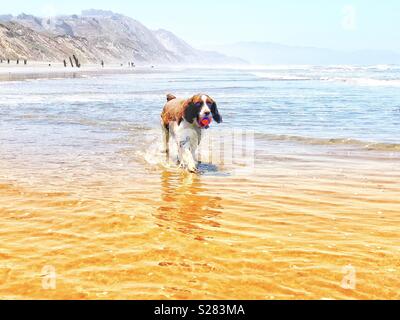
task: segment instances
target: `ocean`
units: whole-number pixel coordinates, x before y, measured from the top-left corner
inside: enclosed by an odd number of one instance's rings
[[[94,130],[107,132],[107,128],[115,133],[116,129],[123,133],[122,127],[150,129],[158,128],[160,111],[165,101],[165,94],[171,92],[179,96],[188,97],[199,92],[205,92],[217,100],[225,120],[220,129],[242,128],[272,139],[293,140],[300,142],[325,143],[354,143],[365,147],[377,144],[385,144],[396,149],[400,135],[400,66],[377,66],[365,67],[339,66],[331,67],[285,66],[267,68],[234,70],[226,69],[198,69],[162,70],[146,74],[113,75],[73,79],[3,82],[1,86],[1,113],[4,130],[33,126],[25,129],[68,130],[75,128],[76,134]],[[23,117],[31,117],[28,123]],[[63,136],[66,143],[69,134]],[[1,137],[7,136],[5,131]]]

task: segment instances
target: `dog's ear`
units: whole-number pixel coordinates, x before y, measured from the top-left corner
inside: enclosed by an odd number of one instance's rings
[[[219,110],[218,110],[216,102],[213,102],[213,103],[211,107],[211,111],[214,121],[218,122],[216,123],[221,123],[223,122],[222,117],[219,113]]]
[[[200,110],[198,106],[194,103],[194,97],[191,97],[193,98],[186,100],[183,106],[184,113],[183,111],[183,118],[188,122],[192,124],[197,117],[198,117]]]
[[[167,97],[167,102],[171,101],[172,100],[176,99],[176,96],[172,95],[173,94],[168,94]]]

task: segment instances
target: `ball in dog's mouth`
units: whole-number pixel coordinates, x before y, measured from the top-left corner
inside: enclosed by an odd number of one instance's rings
[[[199,117],[198,122],[201,128],[207,129],[209,128],[212,121],[212,118],[208,117],[203,117],[205,118],[200,118]]]

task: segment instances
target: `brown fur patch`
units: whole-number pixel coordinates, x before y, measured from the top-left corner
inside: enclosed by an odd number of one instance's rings
[[[171,122],[176,122],[180,123],[183,119],[184,107],[185,100],[181,99],[173,99],[168,101],[164,108],[161,116],[162,120],[163,123],[165,127],[168,127]]]

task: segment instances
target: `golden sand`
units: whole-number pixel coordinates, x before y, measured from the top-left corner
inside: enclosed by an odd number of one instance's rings
[[[249,176],[215,175],[197,176],[159,167],[150,169],[145,165],[103,170],[94,164],[85,169],[71,166],[56,178],[52,172],[8,161],[0,161],[0,297],[7,299],[337,299],[400,299],[400,176],[399,155],[361,151],[350,154],[306,153],[280,158],[258,154],[255,172]],[[55,287],[45,287],[47,265],[56,271]],[[348,270],[355,270],[355,289],[342,286]]]

